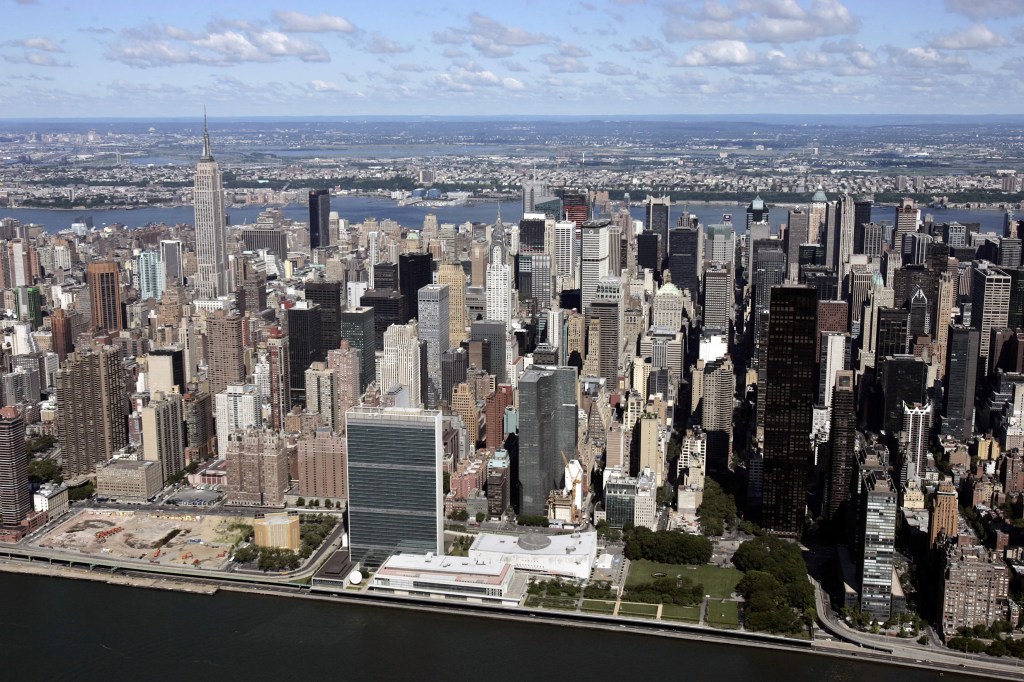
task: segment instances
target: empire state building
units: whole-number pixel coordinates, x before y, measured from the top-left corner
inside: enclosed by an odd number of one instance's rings
[[[228,265],[222,175],[211,153],[210,139],[204,115],[204,139],[203,154],[197,165],[194,186],[194,200],[197,258],[197,292],[201,298],[214,298],[228,294]]]

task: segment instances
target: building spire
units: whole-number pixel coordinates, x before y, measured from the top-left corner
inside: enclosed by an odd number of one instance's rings
[[[204,104],[204,124],[203,147],[203,151],[202,158],[205,160],[212,160],[212,155],[209,135],[208,128],[206,108]]]
[[[500,198],[497,202],[497,214],[496,225],[503,225],[502,221],[501,212],[501,202]]]

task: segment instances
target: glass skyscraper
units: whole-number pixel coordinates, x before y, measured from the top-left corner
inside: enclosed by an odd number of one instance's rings
[[[378,566],[390,555],[396,553],[443,553],[442,461],[442,414],[438,411],[403,408],[380,408],[354,407],[346,415],[348,449],[349,523],[349,543],[352,560],[373,567]]]

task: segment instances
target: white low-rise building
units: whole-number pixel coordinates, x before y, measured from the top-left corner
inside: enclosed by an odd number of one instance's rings
[[[512,606],[518,605],[524,596],[526,588],[526,577],[518,574],[510,563],[432,554],[423,555],[415,554],[400,554],[389,557],[375,573],[369,587],[375,591],[434,599],[452,600]]]
[[[39,512],[47,512],[49,520],[58,518],[69,511],[69,499],[68,488],[62,484],[58,485],[50,483],[42,485],[33,497],[33,503],[34,511]]]
[[[517,570],[546,575],[565,577],[581,580],[588,580],[597,555],[597,535],[595,531],[558,535],[548,535],[532,532],[521,535],[478,534],[469,551],[469,559],[511,564]]]

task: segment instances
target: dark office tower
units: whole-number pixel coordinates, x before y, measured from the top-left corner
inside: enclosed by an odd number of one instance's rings
[[[1022,241],[1018,238],[1000,238],[997,251],[998,264],[1002,267],[1017,267],[1021,264],[1022,248]]]
[[[58,356],[62,363],[70,353],[74,350],[73,337],[70,320],[62,308],[58,308],[54,312],[50,319],[52,339],[52,349]]]
[[[506,329],[504,323],[497,321],[478,320],[471,323],[470,341],[488,341],[488,355],[489,367],[485,368],[495,377],[495,384],[507,383],[506,357]],[[473,364],[472,351],[472,346],[470,350],[471,356],[469,364]]]
[[[769,209],[759,195],[756,195],[746,209],[746,228],[749,233],[751,223],[758,222],[768,222],[769,218]]]
[[[905,309],[881,308],[878,313],[878,322],[876,335],[875,358],[908,353],[910,339],[909,329],[910,323],[910,311]]]
[[[80,351],[68,356],[66,363],[56,374],[57,404],[57,432],[62,450],[64,478],[69,479],[93,473],[97,464],[107,460],[116,452],[127,445],[127,419],[129,412],[128,392],[120,348],[106,346],[98,350]]]
[[[519,423],[519,450],[518,467],[520,498],[518,502],[518,513],[526,515],[547,516],[547,499],[550,491],[562,487],[564,476],[563,458],[575,457],[577,435],[576,370],[570,367],[534,367],[523,374],[519,381],[520,402]]]
[[[926,399],[928,364],[921,359],[911,355],[886,356],[878,361],[878,375],[884,398],[882,429],[893,438],[898,437],[902,426],[903,414],[903,404],[925,403]]]
[[[838,298],[839,292],[838,277],[834,272],[823,266],[803,268],[801,272],[802,283],[815,289],[819,300],[833,300]]]
[[[812,452],[808,435],[812,429],[812,409],[816,392],[815,372],[816,322],[817,301],[814,290],[803,286],[778,286],[771,289],[767,345],[764,429],[763,524],[766,529],[783,535],[800,536],[804,526],[808,482],[812,467]]]
[[[286,309],[287,331],[289,338],[289,363],[291,403],[306,406],[305,373],[313,361],[325,361],[326,351],[322,346],[322,314],[320,306],[308,301],[301,301]]]
[[[562,201],[564,216],[565,220],[575,222],[577,229],[581,228],[584,222],[590,221],[590,209],[586,193],[567,193],[562,196]]]
[[[1018,267],[1014,268],[1003,268],[1004,272],[1011,277],[1010,288],[1010,295],[1007,326],[1013,329],[1024,327],[1024,267]]]
[[[661,266],[661,262],[659,256],[662,250],[660,237],[656,234],[652,232],[644,232],[636,236],[637,260],[637,265],[639,269],[650,269],[654,272],[656,276],[660,276]]]
[[[860,199],[854,202],[854,217],[855,253],[863,253],[863,234],[861,226],[872,222],[872,209],[873,201],[866,199]],[[857,235],[860,234],[860,241],[857,243]],[[856,249],[859,242],[860,250]]]
[[[322,347],[325,352],[339,348],[342,337],[340,323],[340,316],[343,305],[341,283],[336,281],[318,281],[305,284],[305,299],[318,305],[321,311],[321,321]]]
[[[24,418],[17,408],[10,406],[0,408],[0,515],[4,527],[16,529],[32,510],[32,503],[28,476]]]
[[[856,402],[854,387],[854,372],[847,370],[837,372],[832,395],[830,432],[831,458],[823,508],[825,519],[834,520],[842,517],[853,490],[852,485],[857,459],[857,425]]]
[[[373,316],[375,327],[375,349],[383,349],[383,335],[387,328],[394,324],[404,324],[408,320],[406,296],[397,290],[380,290],[372,289],[365,292],[360,299],[360,305],[364,307],[370,307],[374,309]]]
[[[785,237],[785,246],[787,258],[787,281],[796,282],[798,278],[800,245],[808,241],[810,216],[805,210],[798,208],[790,211]]]
[[[330,202],[330,191],[325,189],[309,191],[309,238],[311,250],[331,244],[331,236],[329,230]]]
[[[423,287],[432,283],[432,259],[430,254],[424,253],[409,253],[399,255],[399,279],[400,289],[406,300],[408,308],[407,318],[401,322],[405,323],[412,319],[418,319],[419,315],[418,304],[418,291]]]
[[[355,407],[346,412],[349,543],[351,560],[376,568],[390,555],[399,553],[438,554],[443,553],[442,459],[444,455],[442,444],[443,420],[440,412],[431,410]]]
[[[950,325],[947,345],[946,364],[944,380],[944,406],[941,432],[945,435],[951,435],[962,441],[970,439],[973,434],[974,408],[980,339],[978,330],[961,325]]]
[[[665,251],[669,242],[670,209],[671,203],[671,197],[654,198],[648,195],[647,200],[644,231],[657,234],[660,238],[659,264],[663,261],[666,255]]]
[[[768,313],[772,288],[781,284],[785,281],[786,263],[785,254],[781,249],[781,242],[774,240],[760,240],[755,246],[752,279],[754,290],[754,328],[758,343],[762,341],[760,334],[762,317]]]
[[[459,384],[465,382],[467,370],[469,365],[469,354],[465,347],[449,348],[441,354],[441,402],[450,406],[452,389]]]
[[[491,362],[490,341],[484,338],[479,339],[472,339],[463,342],[463,346],[467,349],[468,355],[468,363],[470,367],[482,370],[491,375]]]
[[[243,227],[239,230],[244,250],[249,251],[265,250],[283,260],[288,257],[288,234],[282,229],[271,223],[260,223],[254,226]]]
[[[376,341],[375,320],[375,310],[371,307],[362,306],[342,311],[340,316],[342,338],[348,340],[351,346],[360,351],[360,392],[364,392],[366,388],[376,378],[376,351],[378,347]]]
[[[372,288],[379,291],[395,291],[399,290],[399,273],[398,264],[389,262],[381,262],[373,266],[373,275]]]
[[[525,218],[519,221],[519,253],[524,254],[543,254],[545,251],[545,234],[546,220],[542,218]]]
[[[681,290],[689,289],[693,300],[698,300],[699,292],[700,273],[703,266],[703,255],[701,245],[703,235],[700,228],[691,226],[674,228],[669,232],[668,259],[668,268],[671,273],[673,284]]]
[[[920,336],[931,334],[931,321],[930,316],[929,303],[922,289],[918,288],[912,296],[908,304],[909,310],[909,333],[910,339]]]
[[[93,328],[97,331],[117,332],[123,328],[121,321],[121,291],[118,266],[114,261],[98,261],[88,264],[87,273]]]

